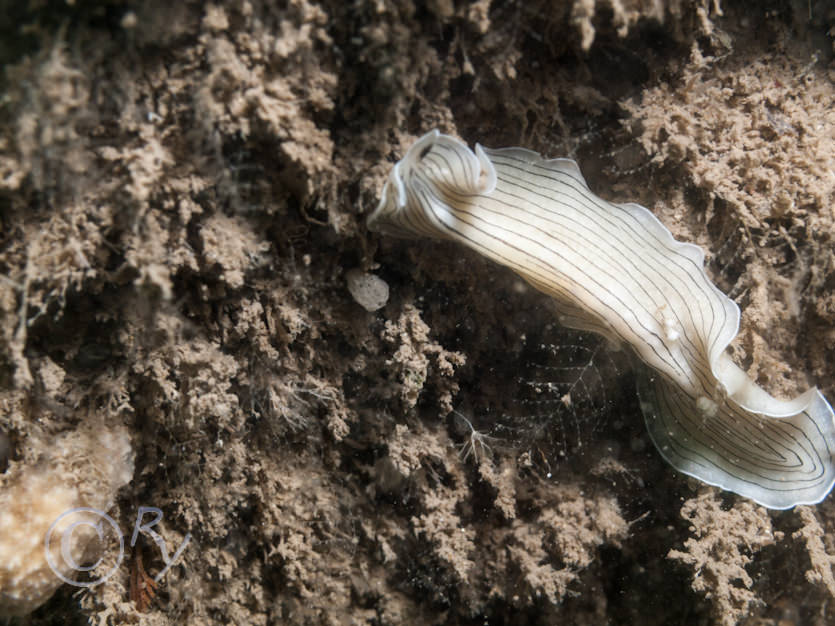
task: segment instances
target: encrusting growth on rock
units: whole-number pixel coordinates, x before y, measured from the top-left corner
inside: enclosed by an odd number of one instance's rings
[[[108,426],[94,422],[71,432],[59,435],[46,445],[38,444],[46,451],[38,463],[26,464],[12,462],[7,472],[0,474],[0,616],[25,615],[44,603],[64,581],[59,576],[72,579],[77,572],[65,558],[64,549],[78,565],[88,559],[95,563],[99,555],[86,554],[97,534],[93,527],[102,520],[98,514],[92,512],[69,516],[51,528],[62,515],[77,507],[86,507],[105,512],[113,506],[117,491],[132,479],[134,467],[134,457],[128,432],[123,426]],[[52,540],[48,553],[45,547],[45,537],[50,529]],[[49,559],[57,568],[57,573],[50,565]]]

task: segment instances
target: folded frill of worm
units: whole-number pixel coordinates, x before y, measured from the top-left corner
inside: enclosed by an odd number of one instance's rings
[[[725,349],[738,332],[739,310],[707,277],[701,248],[675,240],[667,228],[647,209],[636,204],[612,204],[591,193],[574,160],[546,158],[523,148],[488,149],[476,144],[474,152],[458,139],[432,131],[418,140],[392,170],[378,207],[367,219],[370,229],[401,237],[421,236],[456,241],[507,267],[556,300],[562,325],[601,334],[619,346],[628,346],[640,361],[637,374],[642,411],[653,441],[664,458],[681,472],[776,509],[820,502],[835,483],[835,426],[831,407],[816,388],[790,401],[774,398],[756,384],[731,360]]]

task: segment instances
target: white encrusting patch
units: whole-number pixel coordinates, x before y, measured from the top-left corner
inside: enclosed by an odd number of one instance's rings
[[[369,228],[401,237],[423,236],[456,241],[515,271],[532,285],[556,299],[563,325],[600,334],[616,346],[628,345],[641,362],[636,369],[642,411],[651,437],[664,458],[682,472],[777,509],[819,502],[828,494],[835,480],[835,424],[831,407],[816,388],[788,401],[772,397],[734,364],[725,350],[738,331],[739,307],[712,284],[703,268],[704,254],[696,245],[676,241],[668,230],[649,210],[634,203],[615,205],[591,193],[574,160],[546,158],[523,148],[487,149],[477,144],[474,151],[458,140],[434,130],[420,138],[393,169],[376,210],[368,217]]]
[[[677,328],[677,324],[675,319],[667,310],[667,306],[665,303],[656,311],[659,318],[659,322],[661,329],[668,341],[673,342],[678,341],[680,334]]]
[[[712,418],[718,415],[719,408],[716,402],[705,396],[700,396],[697,400],[696,405],[699,410],[705,417]]]

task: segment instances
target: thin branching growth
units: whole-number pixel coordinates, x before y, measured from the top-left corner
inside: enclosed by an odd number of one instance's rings
[[[461,413],[457,411],[453,411],[453,415],[464,423],[469,430],[469,435],[459,448],[459,454],[465,464],[471,456],[477,466],[480,462],[480,458],[492,458],[493,453],[488,441],[496,441],[496,438],[488,435],[475,429],[471,421]]]

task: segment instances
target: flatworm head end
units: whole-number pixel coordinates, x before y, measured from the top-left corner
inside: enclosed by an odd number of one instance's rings
[[[411,146],[402,159],[394,166],[382,191],[380,203],[367,219],[368,229],[393,236],[412,238],[419,236],[439,237],[439,229],[428,225],[437,221],[450,193],[457,197],[491,193],[496,185],[495,168],[480,145],[476,145],[475,152],[457,138],[440,133],[437,129],[425,134]]]

